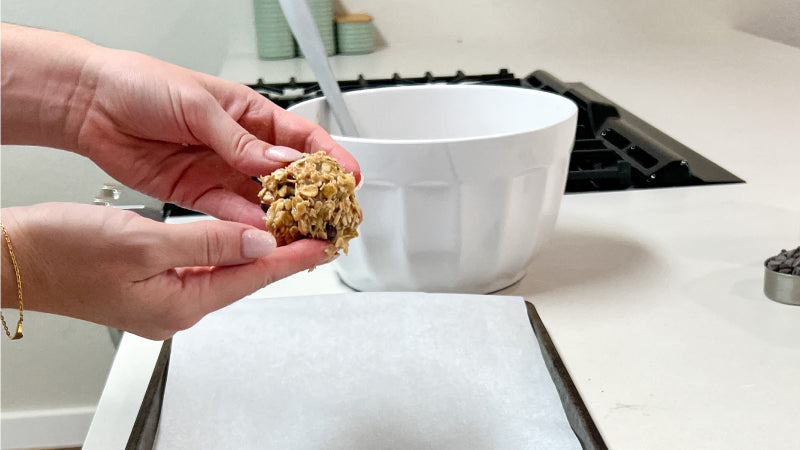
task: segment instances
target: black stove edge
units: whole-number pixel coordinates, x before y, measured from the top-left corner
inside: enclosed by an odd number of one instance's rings
[[[598,138],[604,140],[610,148],[616,148],[620,154],[635,166],[641,166],[642,161],[637,158],[635,144],[644,141],[650,152],[665,154],[674,161],[682,160],[690,171],[685,183],[668,184],[660,186],[656,183],[652,187],[671,187],[685,185],[734,183],[744,183],[742,179],[704,157],[680,142],[676,140],[582,83],[576,82],[563,82],[545,70],[537,70],[523,78],[522,85],[559,94],[573,100],[579,108],[579,114],[585,114],[590,125],[582,137],[579,129],[577,140]],[[647,166],[641,169],[647,172]]]
[[[569,98],[577,104],[580,112],[576,137],[576,149],[581,145],[582,151],[573,154],[575,162],[571,161],[569,180],[566,187],[566,193],[637,188],[671,187],[723,183],[738,183],[742,180],[614,103],[582,83],[565,83],[544,70],[538,70],[521,79],[503,67],[497,73],[483,74],[466,74],[459,70],[454,75],[434,76],[430,71],[419,77],[409,77],[394,73],[391,77],[368,79],[361,75],[355,80],[342,80],[338,83],[344,92],[369,88],[436,83],[457,84],[487,84],[513,86],[549,91]],[[248,86],[286,109],[293,104],[324,95],[316,82],[298,82],[292,77],[288,83],[264,83],[262,79]]]
[[[568,372],[534,305],[526,300],[525,302],[530,323],[537,338],[543,357],[546,366],[556,387],[567,418],[573,431],[584,449],[595,450],[607,450],[607,446],[604,441],[586,406]]]

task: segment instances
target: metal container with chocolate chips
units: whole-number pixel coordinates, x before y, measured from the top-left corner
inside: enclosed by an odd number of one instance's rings
[[[800,247],[790,250],[782,250],[779,254],[769,258],[765,262],[765,276],[764,291],[768,298],[781,303],[793,305],[800,305]]]

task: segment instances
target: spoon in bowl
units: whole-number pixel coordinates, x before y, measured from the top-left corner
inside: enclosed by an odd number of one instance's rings
[[[316,77],[343,135],[353,137],[359,137],[357,129],[346,106],[338,83],[333,75],[321,37],[306,0],[278,0],[289,25],[309,65]]]

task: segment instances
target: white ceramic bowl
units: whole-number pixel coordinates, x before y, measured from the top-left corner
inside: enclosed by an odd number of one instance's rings
[[[554,228],[565,185],[570,153],[574,141],[577,113],[574,103],[563,97],[531,89],[483,85],[422,85],[353,91],[344,95],[361,137],[342,137],[326,102],[321,97],[292,106],[290,111],[321,125],[360,162],[365,184],[356,194],[365,215],[358,238],[350,242],[350,252],[333,263],[342,281],[361,291],[413,291],[486,293],[499,290],[519,280]]]

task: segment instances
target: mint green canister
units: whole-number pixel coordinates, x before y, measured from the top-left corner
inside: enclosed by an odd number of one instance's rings
[[[372,16],[368,14],[349,14],[336,17],[338,53],[347,55],[358,54],[363,54],[373,52],[375,48],[375,36]]]
[[[336,47],[334,25],[334,17],[332,0],[306,0],[328,57],[335,54]],[[302,49],[298,49],[299,56],[304,56]]]
[[[259,59],[267,60],[288,59],[296,56],[295,42],[290,28],[284,16],[278,0],[253,0],[256,41]]]

